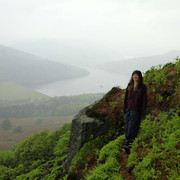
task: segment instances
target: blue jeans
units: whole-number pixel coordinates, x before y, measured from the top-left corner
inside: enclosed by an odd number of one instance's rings
[[[125,127],[125,134],[126,138],[125,145],[126,148],[130,148],[130,146],[136,137],[138,133],[140,125],[141,117],[141,112],[136,111],[127,109],[126,112]]]

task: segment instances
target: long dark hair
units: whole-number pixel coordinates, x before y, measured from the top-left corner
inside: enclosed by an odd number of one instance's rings
[[[127,87],[129,91],[133,89],[134,88],[134,84],[133,75],[136,74],[140,77],[139,78],[137,86],[135,88],[136,91],[142,84],[143,83],[143,79],[141,71],[136,70],[132,73],[131,78],[129,82]]]

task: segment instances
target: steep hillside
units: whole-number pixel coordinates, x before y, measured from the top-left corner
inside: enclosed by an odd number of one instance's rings
[[[15,82],[22,85],[29,86],[33,86],[45,83],[61,80],[74,78],[87,75],[88,73],[87,71],[81,68],[73,66],[55,62],[45,59],[20,51],[4,46],[0,45],[0,64],[1,62],[0,71],[0,81],[4,81],[6,80]]]
[[[125,137],[121,134],[123,131],[124,116],[122,112],[123,106],[124,90],[115,87],[99,101],[86,111],[88,116],[99,119],[106,122],[113,127],[105,137],[101,137],[86,143],[80,151],[73,159],[69,171],[67,179],[71,179],[73,177],[77,177],[81,179],[92,179],[90,180],[99,179],[176,179],[180,176],[179,172],[180,168],[178,163],[180,150],[180,128],[180,81],[180,59],[176,59],[176,64],[169,63],[164,66],[161,65],[154,67],[147,71],[144,77],[144,82],[147,86],[148,101],[146,118],[142,121],[140,131],[138,137],[132,146],[132,151],[129,157],[120,150],[124,142]],[[114,140],[112,141],[112,133]],[[109,139],[109,143],[105,142]]]
[[[52,179],[75,180],[79,179],[96,180],[120,180],[124,179],[131,180],[146,180],[159,179],[172,180],[180,178],[180,167],[179,163],[180,151],[180,59],[176,59],[176,63],[169,63],[163,66],[160,65],[152,68],[144,74],[144,82],[147,86],[148,100],[147,113],[146,118],[142,120],[139,134],[132,146],[131,154],[129,156],[123,152],[121,152],[121,148],[124,143],[125,138],[124,133],[124,116],[122,112],[124,95],[125,90],[115,87],[105,95],[102,99],[90,106],[84,109],[88,118],[95,118],[91,125],[96,121],[105,123],[109,126],[109,130],[97,137],[93,136],[93,126],[92,129],[92,134],[88,142],[81,144],[82,148],[76,153],[72,160],[68,169],[65,169],[65,166],[69,152],[77,147],[68,146],[69,137],[72,137],[73,128],[75,124],[80,123],[77,118],[84,118],[76,116],[72,124],[71,131],[69,126],[66,126],[54,133],[42,132],[31,137],[15,147],[12,151],[0,153],[0,177],[6,179],[10,178],[25,179]],[[86,132],[82,131],[81,138],[85,138]]]

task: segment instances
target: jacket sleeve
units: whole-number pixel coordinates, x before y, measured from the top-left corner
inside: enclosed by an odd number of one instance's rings
[[[123,113],[126,114],[127,105],[128,93],[128,88],[126,88],[125,96],[124,101],[123,109]]]
[[[147,99],[147,89],[145,85],[144,85],[142,93],[142,102],[141,115],[142,118],[145,118],[146,113]]]

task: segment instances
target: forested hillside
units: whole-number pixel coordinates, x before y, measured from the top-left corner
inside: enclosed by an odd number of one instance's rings
[[[15,100],[14,105],[11,105],[13,102],[8,103],[8,101],[0,101],[0,118],[12,118],[33,117],[39,117],[56,116],[60,116],[75,115],[81,109],[91,104],[95,101],[99,100],[103,95],[102,93],[97,93],[99,94],[85,94],[73,96],[65,96],[50,98],[46,98],[32,102],[26,101],[28,100],[22,101],[16,101]]]
[[[131,154],[129,156],[123,152],[121,152],[121,148],[124,143],[124,116],[122,113],[122,109],[125,90],[115,87],[100,100],[87,110],[87,116],[99,119],[103,122],[108,122],[111,127],[109,131],[105,134],[96,138],[92,136],[89,140],[80,150],[75,156],[72,161],[69,169],[65,171],[64,166],[69,150],[68,143],[71,131],[71,125],[66,125],[59,130],[51,133],[44,131],[38,134],[35,134],[23,142],[16,146],[10,151],[0,153],[0,179],[17,179],[21,180],[28,179],[49,179],[47,180],[58,179],[69,180],[76,179],[99,180],[121,180],[125,179],[150,180],[154,179],[173,180],[180,178],[180,167],[179,163],[180,151],[180,59],[177,58],[175,63],[170,63],[153,67],[144,74],[144,83],[146,84],[148,97],[147,114],[144,120],[142,120],[139,134],[132,146]]]
[[[28,87],[30,86],[34,86],[55,81],[67,79],[70,79],[87,75],[88,73],[87,71],[81,68],[75,66],[62,64],[63,63],[59,63],[38,57],[31,54],[26,53],[22,51],[15,50],[15,49],[0,45],[0,64],[1,62],[0,71],[0,81],[12,81],[17,83]]]

